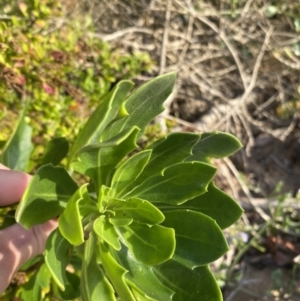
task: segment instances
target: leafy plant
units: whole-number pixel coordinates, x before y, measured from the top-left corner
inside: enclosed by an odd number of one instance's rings
[[[189,133],[172,133],[156,141],[140,152],[136,152],[137,142],[142,135],[148,123],[163,110],[163,103],[171,92],[175,81],[174,73],[158,77],[145,84],[126,97],[133,85],[130,81],[120,81],[102,101],[82,129],[68,156],[69,169],[88,177],[88,182],[80,186],[74,181],[67,170],[56,165],[66,154],[65,148],[55,147],[55,142],[47,150],[44,163],[34,175],[17,209],[16,220],[26,229],[58,216],[58,227],[47,240],[44,260],[38,272],[34,274],[20,291],[22,300],[41,299],[46,287],[52,286],[52,292],[46,290],[48,298],[50,294],[61,300],[75,299],[81,295],[82,300],[101,300],[146,301],[150,300],[165,301],[222,300],[221,292],[209,268],[208,264],[223,255],[228,249],[222,230],[235,222],[243,211],[235,201],[216,187],[212,181],[217,169],[211,165],[211,158],[220,158],[232,154],[241,147],[240,141],[227,133],[216,132],[203,134]]]
[[[32,132],[32,128],[27,124],[25,119],[26,107],[25,107],[13,132],[9,140],[6,142],[4,147],[0,156],[0,161],[5,165],[13,170],[26,171],[33,147],[31,140]]]
[[[86,118],[96,107],[100,98],[108,92],[118,80],[130,78],[147,70],[153,65],[148,54],[139,52],[127,53],[118,49],[113,49],[106,43],[93,37],[94,27],[88,16],[83,16],[81,22],[69,19],[64,14],[62,2],[58,0],[33,0],[13,1],[3,0],[0,4],[0,11],[6,14],[0,17],[0,118],[3,118],[0,128],[0,141],[6,141],[10,135],[14,123],[23,107],[24,103],[28,102],[27,119],[32,128],[36,156],[31,158],[38,160],[39,155],[46,143],[55,136],[68,136],[69,142],[73,142]]]

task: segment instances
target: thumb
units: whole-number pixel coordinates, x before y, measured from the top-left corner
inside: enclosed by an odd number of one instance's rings
[[[57,221],[51,220],[43,224],[34,226],[30,230],[26,230],[18,224],[15,224],[1,231],[0,232],[0,294],[7,288],[13,276],[23,264],[31,258],[43,252],[46,240],[49,235],[57,226]]]

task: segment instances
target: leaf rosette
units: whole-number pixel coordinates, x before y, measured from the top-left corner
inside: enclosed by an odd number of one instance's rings
[[[132,85],[129,81],[121,82],[106,96],[87,122],[70,152],[68,166],[76,172],[89,179],[88,183],[78,187],[65,169],[48,164],[41,167],[34,176],[17,210],[16,219],[26,228],[58,216],[58,229],[48,238],[44,260],[61,295],[69,286],[67,267],[74,264],[74,257],[80,262],[80,280],[81,296],[83,300],[116,300],[116,295],[123,301],[155,300],[159,301],[221,300],[221,293],[208,265],[224,254],[229,248],[221,230],[233,224],[240,216],[243,211],[237,203],[213,184],[216,168],[211,165],[211,158],[221,158],[232,154],[241,147],[240,141],[228,134],[219,132],[206,133],[202,135],[194,133],[172,133],[156,141],[143,150],[136,153],[138,139],[142,136],[146,126],[163,110],[163,103],[171,92],[175,81],[175,74],[167,74],[156,78],[145,84],[126,97]],[[46,157],[52,159],[51,150],[50,146]]]

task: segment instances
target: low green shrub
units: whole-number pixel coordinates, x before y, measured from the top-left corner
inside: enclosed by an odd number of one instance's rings
[[[149,69],[152,64],[148,54],[142,53],[127,54],[117,49],[111,49],[109,45],[98,39],[92,38],[93,27],[90,20],[86,17],[84,23],[77,21],[68,20],[63,14],[62,6],[59,0],[25,0],[21,2],[15,1],[1,1],[0,8],[5,14],[0,16],[0,116],[2,120],[0,128],[0,140],[5,141],[10,136],[14,122],[24,106],[25,102],[29,102],[27,121],[33,126],[33,137],[35,145],[44,144],[53,136],[68,136],[71,140],[77,135],[80,128],[86,118],[95,107],[103,95],[109,91],[118,80],[130,78]]]

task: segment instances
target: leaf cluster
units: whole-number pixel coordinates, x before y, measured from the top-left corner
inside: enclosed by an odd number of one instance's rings
[[[224,254],[229,248],[221,230],[233,224],[240,216],[243,211],[234,200],[216,187],[212,181],[217,169],[211,164],[211,158],[221,158],[237,151],[241,146],[240,141],[227,133],[215,132],[202,134],[190,133],[172,133],[154,142],[141,152],[134,152],[138,141],[147,126],[163,109],[163,103],[172,91],[175,81],[175,74],[171,73],[158,77],[143,85],[127,96],[133,85],[129,80],[121,81],[107,94],[84,126],[68,155],[68,168],[89,178],[89,182],[79,186],[72,178],[67,170],[56,165],[67,154],[53,143],[43,158],[44,165],[38,169],[24,195],[16,212],[16,220],[26,229],[58,216],[58,229],[51,234],[46,243],[45,264],[49,281],[54,286],[53,294],[59,299],[70,300],[80,296],[84,301],[97,300],[115,301],[117,297],[124,301],[207,300],[222,300],[221,293],[208,265]],[[34,293],[41,299],[43,288],[35,274],[26,285],[35,280]],[[22,300],[29,300],[26,289],[21,291]],[[68,272],[71,265],[73,272]]]

